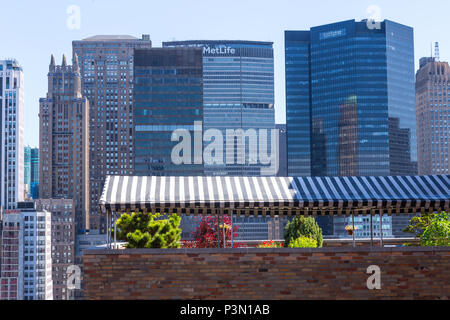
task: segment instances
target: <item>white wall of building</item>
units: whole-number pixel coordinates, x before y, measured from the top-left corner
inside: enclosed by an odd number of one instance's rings
[[[11,283],[10,278],[16,279],[17,287],[17,295],[5,297],[0,296],[0,299],[29,300],[53,300],[52,260],[51,251],[51,213],[46,211],[39,212],[32,210],[7,210],[3,216],[2,249],[2,261],[5,262],[7,255],[18,256],[11,265],[2,263],[2,272],[0,278],[0,284],[2,284],[2,291],[11,292]],[[19,232],[14,234],[17,245],[11,246],[12,250],[3,250],[9,245],[7,241],[10,236],[8,226],[19,226]],[[10,267],[10,271],[5,270],[5,267]],[[7,287],[4,286],[7,280]]]
[[[0,193],[0,205],[5,209],[16,209],[17,202],[24,201],[24,100],[24,79],[23,72],[16,60],[0,60],[0,77],[2,82],[0,96],[1,121],[2,125],[0,129],[2,138],[0,142],[0,171],[0,182],[2,185]]]

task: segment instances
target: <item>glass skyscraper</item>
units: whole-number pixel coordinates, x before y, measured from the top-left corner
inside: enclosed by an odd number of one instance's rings
[[[274,69],[273,42],[217,40],[194,40],[192,41],[184,41],[164,42],[163,47],[195,47],[203,49],[203,82],[204,104],[204,130],[213,129],[220,130],[226,138],[226,130],[249,129],[255,129],[259,134],[258,129],[275,129],[274,106]],[[253,156],[250,151],[252,142],[250,140],[245,147],[238,142],[235,146],[236,153],[246,152],[245,164],[236,163],[228,165],[224,155],[224,164],[205,164],[205,174],[209,176],[260,176],[262,164],[249,164],[249,158]],[[270,135],[268,131],[268,147],[270,151]],[[226,149],[224,137],[224,154]]]
[[[186,47],[201,48],[203,53],[203,77],[204,113],[203,126],[204,130],[215,129],[221,131],[224,138],[224,153],[223,164],[204,164],[204,172],[206,176],[262,176],[261,168],[267,166],[260,163],[250,164],[250,158],[254,156],[250,150],[258,150],[258,146],[250,139],[243,141],[245,145],[240,144],[238,140],[234,142],[233,149],[234,158],[231,164],[227,164],[226,151],[226,130],[245,130],[254,129],[260,139],[259,130],[264,129],[270,130],[275,128],[274,91],[274,67],[273,42],[230,40],[193,40],[191,41],[182,41],[164,42],[162,47]],[[248,240],[259,240],[267,238],[269,218],[256,218],[250,222],[245,218],[233,217],[233,224],[239,227],[238,238]],[[189,239],[198,222],[190,218],[184,218],[183,238]],[[245,152],[245,164],[238,163],[237,155]],[[272,152],[271,145],[271,135],[268,131],[267,140],[268,152]]]
[[[415,174],[417,160],[415,123],[414,56],[413,28],[386,20],[378,25],[351,20],[312,28],[310,31],[285,31],[287,122],[288,168],[289,176],[378,176]]]
[[[202,54],[202,50],[197,48],[154,48],[152,49],[136,49],[134,56],[134,133],[134,165],[135,175],[142,176],[194,176],[203,175],[203,166],[201,157],[199,164],[194,157],[195,139],[196,134],[201,133],[201,125],[203,118]],[[172,142],[174,131],[183,129],[189,131],[192,157],[190,163],[177,164],[172,161],[172,152],[174,148],[182,139]],[[200,138],[198,150],[202,151],[202,142]]]
[[[39,148],[32,148],[28,146],[24,148],[24,183],[26,190],[28,198],[37,199],[39,198]]]
[[[417,173],[417,153],[414,76],[414,44],[412,28],[388,20],[378,23],[351,20],[312,28],[308,31],[285,31],[285,37],[288,176],[368,176],[413,175]],[[327,235],[341,236],[348,218],[322,218],[319,222]],[[382,218],[386,224],[383,228],[392,229],[392,218]],[[385,234],[392,235],[392,231]]]

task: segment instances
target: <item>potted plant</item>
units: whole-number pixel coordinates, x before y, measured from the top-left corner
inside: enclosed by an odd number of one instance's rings
[[[359,229],[356,227],[350,226],[346,226],[345,229],[347,231],[349,236],[352,236],[355,231]]]
[[[258,246],[258,248],[282,248],[284,247],[283,243],[277,243],[272,240],[268,241],[266,241]]]

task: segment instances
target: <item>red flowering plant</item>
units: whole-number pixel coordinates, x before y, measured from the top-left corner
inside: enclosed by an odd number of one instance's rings
[[[258,248],[283,248],[284,246],[284,244],[283,243],[279,243],[275,242],[272,240],[268,241],[266,241],[259,245],[258,244]]]
[[[228,216],[216,217],[218,216],[208,216],[203,218],[193,234],[195,241],[191,242],[184,241],[183,246],[185,248],[215,248],[219,247],[219,242],[222,249],[225,235],[225,248],[232,248],[232,236],[235,240],[238,236],[237,233],[238,227],[236,226],[231,227],[231,218]],[[233,241],[233,248],[238,248],[243,247],[241,243]]]

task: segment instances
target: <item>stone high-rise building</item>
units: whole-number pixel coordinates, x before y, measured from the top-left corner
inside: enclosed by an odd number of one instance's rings
[[[45,211],[51,213],[51,245],[53,289],[53,300],[72,300],[74,297],[74,292],[67,289],[67,268],[75,264],[75,227],[74,223],[75,217],[75,210],[72,199],[37,199],[35,203],[37,211]]]
[[[101,216],[98,210],[98,201],[101,195],[106,175],[134,175],[133,164],[133,150],[132,146],[133,130],[133,58],[135,48],[151,48],[152,44],[149,35],[143,35],[141,39],[130,36],[118,35],[100,35],[73,42],[73,53],[79,56],[81,79],[81,88],[83,96],[89,99],[90,157],[89,169],[90,173],[90,224],[92,230],[98,230],[102,233],[106,233],[106,222],[104,216]]]
[[[40,170],[39,174],[40,180],[39,189],[40,199],[73,199],[75,208],[75,228],[78,233],[89,230],[89,128],[88,124],[89,114],[89,102],[81,93],[81,75],[77,56],[74,55],[72,66],[68,65],[64,55],[61,67],[54,64],[55,60],[52,55],[48,76],[48,89],[47,98],[40,98]]]
[[[15,209],[18,201],[23,201],[24,197],[24,145],[23,141],[24,125],[24,79],[23,70],[16,60],[0,60],[0,160],[0,205],[4,210]]]
[[[417,134],[418,138],[418,170],[420,175],[448,175],[450,169],[449,154],[450,132],[450,68],[448,62],[441,62],[434,58],[422,58],[420,61],[420,68],[416,75]]]

